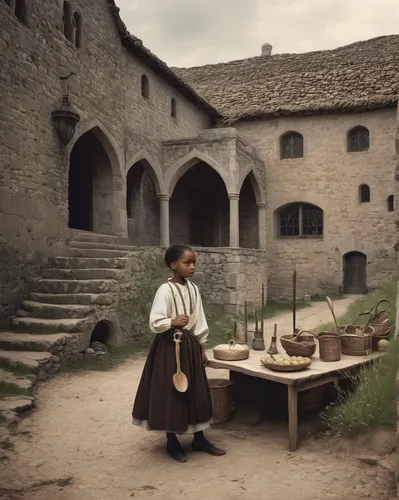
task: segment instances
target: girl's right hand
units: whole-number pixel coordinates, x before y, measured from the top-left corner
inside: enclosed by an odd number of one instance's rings
[[[171,326],[176,327],[186,327],[189,322],[189,316],[187,315],[179,315],[171,321]]]

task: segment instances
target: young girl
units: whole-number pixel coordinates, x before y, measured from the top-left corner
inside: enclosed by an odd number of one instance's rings
[[[198,289],[189,279],[195,274],[196,257],[194,252],[190,247],[174,245],[168,248],[165,254],[166,265],[173,270],[174,276],[166,283],[160,286],[155,296],[150,315],[150,329],[157,334],[150,349],[140,382],[133,409],[133,424],[155,431],[165,431],[167,438],[166,451],[170,457],[180,462],[187,462],[184,451],[179,442],[176,434],[194,434],[192,449],[196,451],[202,451],[215,456],[225,455],[225,451],[215,447],[204,437],[203,430],[209,427],[212,414],[212,408],[209,387],[205,370],[206,361],[205,344],[208,334],[208,327]],[[184,393],[177,392],[173,384],[173,376],[176,371],[175,344],[172,337],[176,331],[182,332],[181,343],[181,369],[188,379],[188,390]]]

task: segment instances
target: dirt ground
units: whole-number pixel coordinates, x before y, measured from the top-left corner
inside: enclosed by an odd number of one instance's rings
[[[47,382],[40,384],[37,395],[37,407],[20,427],[20,433],[15,440],[15,448],[8,459],[0,464],[0,498],[7,500],[129,500],[176,500],[182,499],[253,500],[257,498],[279,500],[349,500],[369,498],[377,500],[395,499],[393,475],[382,465],[373,466],[364,464],[358,459],[359,451],[350,442],[337,446],[336,440],[330,437],[316,438],[307,435],[296,453],[287,453],[287,428],[285,422],[250,425],[238,414],[229,423],[215,427],[207,433],[210,439],[228,451],[226,456],[217,458],[188,451],[188,462],[184,464],[175,463],[164,454],[164,435],[146,432],[131,425],[131,408],[144,362],[143,358],[130,360],[116,369],[108,372],[64,373]],[[189,439],[183,439],[184,444],[189,446]]]

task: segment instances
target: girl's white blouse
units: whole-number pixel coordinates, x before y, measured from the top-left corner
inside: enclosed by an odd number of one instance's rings
[[[205,343],[209,333],[207,321],[204,312],[201,297],[197,286],[192,282],[187,280],[185,285],[170,282],[162,284],[157,291],[155,296],[150,314],[149,324],[150,328],[153,333],[163,333],[171,328],[171,322],[175,317],[186,313],[190,316],[189,323],[185,328],[197,336],[200,343]],[[190,294],[192,303],[192,314],[190,314]],[[182,297],[176,288],[179,287]],[[177,305],[177,313],[175,305]]]

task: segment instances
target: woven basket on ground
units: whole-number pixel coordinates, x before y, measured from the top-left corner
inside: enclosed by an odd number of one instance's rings
[[[223,379],[209,379],[209,384],[212,402],[213,416],[212,422],[215,424],[226,422],[230,419],[232,413],[233,401],[233,382]]]
[[[341,336],[336,332],[319,332],[316,336],[319,341],[319,352],[320,360],[326,362],[333,362],[341,360]]]
[[[313,332],[304,331],[300,331],[297,336],[291,335],[282,335],[280,338],[280,342],[282,346],[286,352],[289,356],[296,356],[311,357],[315,352],[316,348],[316,344]]]

